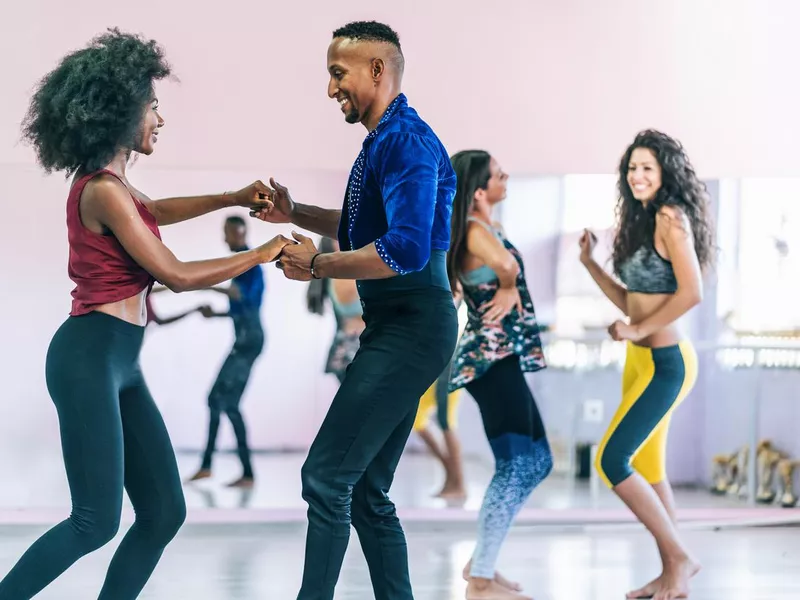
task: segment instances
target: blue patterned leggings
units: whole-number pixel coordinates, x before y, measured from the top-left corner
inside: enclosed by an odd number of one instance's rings
[[[496,461],[495,473],[486,492],[479,515],[477,545],[472,558],[470,576],[489,579],[494,578],[496,561],[503,543],[515,517],[533,490],[552,470],[552,456],[541,417],[516,356],[511,356],[495,363],[483,376],[467,385],[467,390],[479,405],[485,431]]]

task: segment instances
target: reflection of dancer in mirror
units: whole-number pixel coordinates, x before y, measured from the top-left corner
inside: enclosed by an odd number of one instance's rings
[[[433,384],[421,398],[413,428],[431,452],[443,466],[445,473],[445,479],[442,489],[434,496],[447,500],[456,501],[465,500],[467,494],[464,479],[461,445],[456,428],[457,414],[461,391],[448,392],[452,366],[452,360]],[[444,448],[440,444],[431,428],[431,417],[434,413],[444,442]]]
[[[449,221],[456,180],[444,146],[401,93],[404,60],[397,34],[387,26],[372,21],[349,24],[335,32],[328,50],[329,96],[338,103],[347,123],[360,123],[369,131],[352,169],[342,210],[332,210],[293,202],[287,189],[275,183],[274,207],[252,214],[271,222],[290,223],[328,237],[339,237],[340,251],[321,255],[310,239],[296,233],[300,244],[285,249],[278,264],[288,278],[307,281],[314,277],[357,280],[366,325],[360,345],[312,445],[302,471],[303,497],[309,503],[304,574],[298,600],[332,600],[353,524],[370,570],[375,599],[412,599],[406,538],[388,493],[399,461],[410,434],[420,398],[452,357],[457,335],[457,318],[446,270],[446,252],[449,245]]]
[[[196,312],[203,313],[208,310],[209,306],[202,305],[186,311],[181,312],[169,317],[164,317],[160,316],[153,306],[151,299],[152,295],[168,291],[168,288],[161,286],[155,286],[145,300],[147,313],[146,320],[147,325],[154,324],[161,326],[177,322]]]
[[[535,372],[546,367],[533,303],[527,287],[521,254],[506,238],[501,226],[492,220],[493,207],[505,199],[507,176],[494,158],[483,150],[462,151],[451,158],[458,180],[453,208],[451,246],[448,256],[448,269],[452,287],[461,286],[468,309],[468,322],[458,344],[451,377],[451,390],[465,387],[478,404],[486,434],[496,461],[494,476],[486,492],[479,515],[477,546],[463,573],[468,582],[467,600],[521,600],[529,597],[521,594],[519,585],[504,578],[494,569],[500,550],[514,519],[534,489],[552,470],[553,461],[543,422],[525,376],[525,372]]]
[[[320,315],[324,314],[325,299],[330,300],[336,321],[336,330],[327,358],[325,372],[335,375],[340,383],[343,381],[346,369],[353,359],[359,347],[359,338],[365,327],[362,315],[362,307],[355,281],[346,279],[329,279],[311,279],[307,294],[307,305],[310,312]],[[338,241],[322,236],[319,249],[321,253],[339,252]]]
[[[224,317],[232,319],[235,338],[233,346],[222,367],[208,396],[209,424],[207,443],[200,470],[188,480],[195,481],[211,477],[211,468],[222,413],[227,416],[233,428],[237,443],[237,450],[243,471],[242,476],[230,484],[229,487],[252,487],[254,483],[254,474],[251,462],[251,454],[247,440],[247,429],[240,408],[240,402],[250,377],[253,365],[263,350],[265,339],[260,314],[265,286],[263,272],[259,264],[234,277],[229,286],[208,288],[228,297],[230,310],[221,314],[207,307],[200,310],[206,318]],[[231,216],[226,219],[224,226],[224,238],[231,252],[238,253],[250,251],[246,239],[247,230],[245,220],[238,216]]]
[[[185,519],[185,504],[174,452],[164,423],[142,376],[139,359],[146,321],[145,299],[155,278],[174,291],[199,289],[225,281],[255,265],[275,259],[288,240],[279,237],[253,251],[226,258],[180,262],[162,242],[158,227],[183,221],[232,205],[269,206],[269,201],[258,199],[266,190],[260,182],[233,194],[151,200],[129,182],[126,171],[132,152],[151,155],[163,124],[153,84],[171,73],[162,51],[155,42],[113,30],[93,40],[89,46],[69,54],[43,79],[31,101],[23,135],[33,145],[42,168],[74,175],[66,203],[69,275],[76,285],[70,315],[53,336],[46,358],[46,384],[58,414],[63,454],[73,509],[69,518],[50,529],[29,548],[0,584],[0,600],[31,599],[81,557],[107,544],[119,530],[124,488],[136,513],[135,521],[116,550],[98,600],[131,600],[138,597],[167,546]]]
[[[580,259],[605,295],[629,318],[629,322],[618,320],[608,328],[612,339],[628,343],[622,383],[622,401],[598,449],[596,467],[605,483],[620,497],[655,538],[663,566],[662,575],[639,590],[628,593],[628,598],[654,598],[664,600],[687,597],[690,578],[701,569],[678,536],[674,496],[667,478],[665,460],[668,429],[673,412],[691,390],[697,377],[697,358],[691,342],[685,337],[676,321],[701,301],[703,293],[702,272],[713,260],[713,244],[707,193],[680,144],[662,133],[647,130],[639,134],[623,156],[619,168],[618,224],[613,249],[613,269],[625,286],[620,285],[591,257],[597,237],[587,229],[580,241]]]

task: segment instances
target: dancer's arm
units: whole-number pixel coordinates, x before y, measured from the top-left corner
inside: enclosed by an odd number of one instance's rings
[[[335,209],[326,209],[315,206],[295,203],[294,208],[291,214],[291,222],[298,227],[326,237],[337,238],[339,224],[341,216],[341,210]]]
[[[315,262],[315,274],[320,277],[351,279],[382,279],[420,270],[429,263],[431,252],[431,235],[438,192],[438,156],[425,139],[416,134],[394,133],[386,137],[377,150],[375,158],[376,179],[380,182],[387,224],[387,232],[372,243],[352,252],[336,252],[319,256]]]
[[[466,243],[468,252],[477,258],[493,270],[498,277],[499,287],[503,289],[516,289],[516,282],[520,269],[519,264],[512,254],[505,247],[502,242],[484,227],[475,223],[469,223]]]
[[[375,243],[372,243],[356,251],[337,252],[320,254],[314,262],[314,272],[317,278],[343,279],[381,279],[390,278],[398,275],[378,253]],[[310,260],[314,253],[313,251],[308,259],[310,269]]]
[[[476,223],[470,223],[467,234],[467,251],[492,269],[498,278],[499,287],[492,299],[486,305],[486,311],[483,318],[487,322],[499,322],[515,308],[521,313],[522,309],[522,303],[517,286],[517,278],[520,272],[520,267],[518,261],[497,237],[483,226]]]
[[[151,311],[152,321],[158,325],[167,325],[178,321],[196,312],[201,312],[203,307],[196,307],[196,308],[180,313],[170,317],[164,317],[166,318],[159,317],[157,313]]]
[[[270,184],[274,189],[269,192],[272,202],[262,207],[256,207],[250,212],[250,216],[266,222],[275,223],[291,223],[302,229],[336,240],[342,210],[328,209],[294,202],[287,188],[276,182],[274,178],[270,178]]]
[[[597,284],[606,297],[626,315],[628,314],[627,303],[627,289],[615,281],[592,257],[582,262],[593,279]]]
[[[593,259],[592,254],[597,241],[595,234],[586,229],[579,240],[579,245],[581,249],[580,256],[580,260],[587,270],[597,285],[608,299],[627,316],[628,312],[627,305],[627,289],[618,283]]]
[[[198,309],[205,318],[221,318],[226,317],[224,318],[230,317],[230,313],[226,311],[227,312],[219,312],[215,311],[209,306],[205,306]]]
[[[284,246],[293,242],[282,236],[277,236],[260,247],[223,258],[186,262],[180,261],[152,232],[143,222],[127,189],[115,178],[101,176],[89,183],[82,194],[81,203],[81,216],[85,223],[93,221],[98,225],[110,230],[128,254],[157,280],[174,292],[179,292],[206,288],[230,279],[258,264],[275,260]]]
[[[224,295],[231,299],[236,300],[241,300],[241,292],[239,288],[236,284],[231,284],[227,287],[223,287],[217,286],[207,288],[207,291],[213,291]]]
[[[177,197],[154,200],[144,199],[143,203],[155,217],[159,226],[164,226],[192,219],[218,210],[240,206],[256,210],[271,204],[269,197],[272,191],[259,180],[239,191],[220,194],[184,197]]]

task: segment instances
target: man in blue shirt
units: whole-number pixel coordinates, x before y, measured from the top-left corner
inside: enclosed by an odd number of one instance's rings
[[[248,381],[254,363],[263,350],[265,339],[260,313],[265,287],[262,267],[258,265],[233,279],[229,287],[215,287],[210,289],[226,295],[229,299],[229,312],[217,313],[207,307],[200,310],[205,317],[230,317],[233,321],[235,336],[234,344],[219,373],[208,398],[210,413],[207,445],[203,456],[201,468],[189,481],[211,477],[211,466],[221,414],[225,413],[230,421],[236,437],[238,453],[243,469],[242,477],[230,484],[231,487],[253,487],[254,477],[247,440],[245,421],[238,407]],[[225,242],[233,253],[248,250],[246,239],[246,223],[240,216],[230,216],[224,224]]]
[[[446,149],[401,93],[404,60],[397,34],[388,26],[373,22],[357,22],[336,30],[328,50],[329,96],[338,102],[348,124],[360,123],[369,131],[352,171],[341,211],[295,203],[286,188],[271,180],[271,207],[250,215],[275,223],[289,223],[327,237],[338,237],[341,251],[321,254],[306,236],[294,234],[299,244],[285,248],[278,265],[289,279],[336,278],[357,280],[366,326],[359,350],[348,369],[302,469],[303,497],[309,504],[305,568],[298,600],[331,600],[353,523],[369,566],[376,600],[414,600],[409,579],[406,540],[394,507],[387,494],[414,421],[420,397],[437,378],[453,355],[457,334],[457,319],[446,270],[446,253],[449,247],[450,222],[456,179]]]

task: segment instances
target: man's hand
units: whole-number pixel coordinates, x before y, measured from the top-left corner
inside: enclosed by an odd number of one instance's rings
[[[260,207],[255,207],[250,211],[250,216],[266,222],[275,223],[290,223],[295,208],[295,204],[287,188],[277,183],[274,178],[270,178],[270,184],[274,189],[268,189],[268,196],[272,201]]]
[[[252,209],[250,213],[267,210],[272,210],[273,204],[272,197],[275,192],[259,180],[252,184],[234,193],[234,201],[236,205]]]
[[[284,247],[277,261],[276,266],[283,271],[285,276],[289,279],[303,281],[308,281],[312,279],[311,270],[311,260],[319,252],[311,239],[299,233],[292,232],[292,236],[298,243],[294,245],[288,245]]]

